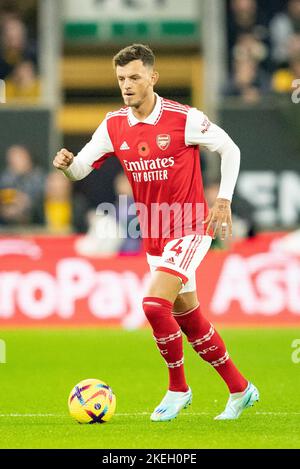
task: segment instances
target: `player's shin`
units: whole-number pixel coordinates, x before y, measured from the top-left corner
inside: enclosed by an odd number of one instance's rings
[[[185,392],[189,389],[185,379],[183,360],[183,351],[182,336],[180,328],[178,324],[172,315],[172,310],[173,304],[167,300],[155,297],[145,297],[143,301],[143,308],[146,316],[153,330],[153,334],[158,348],[167,365],[169,373],[169,391]]]
[[[204,360],[211,364],[223,379],[227,385],[230,393],[242,392],[246,389],[248,382],[239,371],[230,358],[225,345],[222,339],[214,327],[201,313],[199,304],[197,307],[183,313],[173,312],[175,319],[187,337],[189,342],[200,357]]]

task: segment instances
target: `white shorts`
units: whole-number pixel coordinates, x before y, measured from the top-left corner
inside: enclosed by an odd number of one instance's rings
[[[147,253],[147,260],[151,272],[158,270],[171,273],[177,276],[182,280],[183,286],[179,293],[191,292],[196,290],[196,278],[195,273],[197,268],[205,256],[209,249],[212,241],[211,237],[207,235],[199,235],[198,234],[185,236],[179,239],[173,239],[165,245],[163,252],[161,256],[154,256]]]

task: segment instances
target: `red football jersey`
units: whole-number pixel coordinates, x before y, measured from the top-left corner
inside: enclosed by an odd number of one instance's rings
[[[138,121],[134,116],[130,108],[122,108],[118,111],[109,113],[106,118],[106,148],[111,151],[101,152],[101,157],[91,163],[92,168],[99,168],[107,157],[115,154],[122,165],[131,185],[139,219],[145,250],[152,255],[161,255],[165,244],[173,238],[178,238],[195,232],[202,234],[203,230],[202,223],[207,214],[207,206],[204,195],[201,172],[198,144],[191,145],[187,144],[186,124],[190,107],[157,96],[157,103],[151,116],[144,121]],[[199,133],[206,131],[211,123],[203,117],[200,128],[199,122]]]

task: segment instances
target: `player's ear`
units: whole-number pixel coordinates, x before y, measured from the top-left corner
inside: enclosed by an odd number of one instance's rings
[[[152,76],[152,85],[154,86],[158,81],[159,77],[159,73],[157,71],[153,71]]]

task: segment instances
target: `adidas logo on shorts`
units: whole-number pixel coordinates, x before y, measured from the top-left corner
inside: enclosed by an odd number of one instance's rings
[[[165,262],[175,265],[175,262],[174,257],[170,257],[170,258],[165,261]]]

